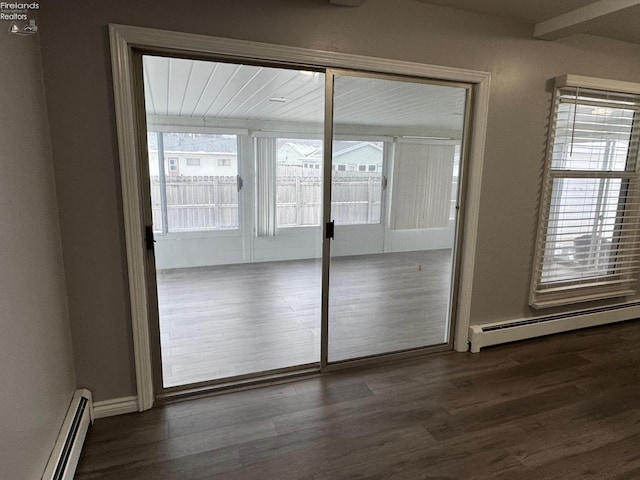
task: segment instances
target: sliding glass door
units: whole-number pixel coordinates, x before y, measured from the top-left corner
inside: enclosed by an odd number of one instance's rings
[[[433,84],[415,80],[344,72],[333,75],[333,132],[331,210],[330,218],[333,228],[328,287],[328,363],[446,344],[449,340],[456,225],[460,146],[463,138],[466,88]]]
[[[458,193],[468,87],[407,78],[329,70],[324,72],[144,55],[143,62],[148,153],[147,178],[152,225],[157,302],[156,349],[156,389],[170,393],[183,387],[225,384],[310,369],[319,370],[333,363],[448,344],[450,336]]]

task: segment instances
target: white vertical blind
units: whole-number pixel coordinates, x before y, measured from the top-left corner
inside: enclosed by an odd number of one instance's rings
[[[449,225],[455,147],[451,145],[437,145],[402,143],[396,143],[393,170],[393,183],[390,228],[396,230],[431,228],[441,228]]]
[[[256,139],[256,235],[259,237],[271,237],[276,235],[276,176],[277,154],[277,139],[265,137]]]
[[[638,190],[638,148],[640,113],[640,95],[585,88],[575,86],[562,86],[557,89],[545,178],[545,182],[530,304],[536,308],[598,299],[635,294],[639,264],[638,236],[640,196]]]

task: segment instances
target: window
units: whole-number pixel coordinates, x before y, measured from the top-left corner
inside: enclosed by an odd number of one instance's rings
[[[638,161],[640,106],[640,85],[564,76],[556,80],[555,107],[549,144],[530,302],[536,308],[635,294],[638,265],[637,233],[638,225]]]
[[[333,148],[333,162],[338,167],[333,176],[331,191],[331,213],[336,225],[355,225],[380,224],[381,220],[383,190],[382,185],[382,169],[384,154],[384,143],[371,141],[342,141],[334,141]],[[379,171],[367,171],[367,165],[380,166]]]
[[[231,159],[227,158],[222,158],[218,159],[218,166],[231,166]]]
[[[450,220],[454,220],[456,218],[458,198],[460,163],[461,145],[458,144],[454,146],[453,171],[452,184],[451,195],[450,214],[449,216]]]
[[[257,229],[260,235],[275,235],[277,228],[321,225],[322,215],[322,170],[323,156],[321,140],[280,138],[275,143],[265,138],[258,138],[256,150],[257,154],[256,163],[261,171],[259,175],[257,201],[258,216]],[[338,225],[379,224],[381,220],[383,142],[335,141],[333,149],[334,157],[332,187],[332,217]],[[272,214],[268,207],[271,203],[271,175],[269,168],[272,163],[275,171],[276,222],[274,226],[270,218]],[[377,171],[372,173],[365,171],[370,161]],[[356,171],[356,165],[347,163],[350,159],[363,167]],[[335,163],[335,159],[342,159],[342,163]],[[360,164],[360,159],[367,163]]]
[[[275,194],[276,198],[275,221],[277,228],[320,225],[322,217],[322,177],[323,173],[320,167],[323,161],[321,140],[296,138],[279,138],[272,144],[276,155],[271,154],[276,162],[275,173]],[[266,139],[258,139],[258,156],[258,163],[269,157],[270,153],[259,146],[270,141]],[[258,211],[262,212],[260,199],[265,198],[263,194],[258,200]],[[265,185],[264,192],[270,189]],[[266,216],[266,212],[259,216]],[[263,222],[267,223],[266,217]]]
[[[215,135],[188,133],[148,133],[149,164],[153,225],[157,233],[234,229],[239,229],[238,209],[237,170],[227,171],[223,175],[208,161],[197,170],[197,176],[184,170],[183,175],[179,176],[179,158],[186,158],[186,165],[191,166],[200,165],[200,158],[185,156],[194,152],[211,155],[217,152],[227,152],[234,157],[237,153],[237,135]],[[165,157],[169,175],[164,175],[164,171]]]

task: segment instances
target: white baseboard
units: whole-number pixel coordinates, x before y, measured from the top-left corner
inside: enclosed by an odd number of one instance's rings
[[[138,400],[136,396],[130,396],[128,397],[124,397],[102,401],[94,402],[93,407],[93,415],[96,419],[131,413],[138,411]]]
[[[581,311],[545,317],[525,318],[479,325],[474,325],[469,328],[470,349],[472,353],[477,353],[484,347],[533,338],[547,335],[630,320],[640,318],[640,303],[634,303]]]

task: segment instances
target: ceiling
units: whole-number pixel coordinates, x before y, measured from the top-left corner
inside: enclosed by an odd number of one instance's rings
[[[420,3],[436,5],[514,20],[534,25],[534,37],[547,40],[553,40],[579,33],[596,35],[640,44],[640,0],[413,0]],[[367,0],[328,0],[331,5],[358,7],[367,2]]]
[[[297,70],[153,56],[145,56],[143,60],[146,110],[149,116],[171,116],[178,124],[184,119],[216,119],[208,125],[230,126],[234,121],[237,128],[252,122],[279,122],[322,125],[324,114],[324,74]],[[381,134],[383,129],[393,129],[386,134],[396,134],[400,128],[412,135],[439,136],[459,139],[462,131],[466,92],[464,88],[405,81],[394,81],[370,78],[338,76],[335,80],[334,93],[334,122],[343,126],[372,127],[378,128],[375,134]]]
[[[640,0],[476,0],[414,0],[418,2],[442,6],[516,20],[535,25],[535,37],[549,40],[553,40],[578,33],[592,34],[640,44]]]
[[[437,5],[516,20],[532,24],[555,17],[588,5],[594,3],[594,0],[530,0],[526,1],[520,0],[486,0],[482,1],[474,0],[414,0],[420,3]]]

